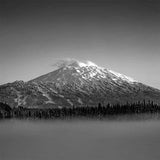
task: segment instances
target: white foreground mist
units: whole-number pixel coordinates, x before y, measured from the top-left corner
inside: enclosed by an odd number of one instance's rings
[[[0,123],[0,159],[3,160],[108,160],[156,160],[160,159],[160,154],[159,150],[160,146],[160,121],[131,121],[127,122],[123,121],[120,122],[116,121],[66,121],[24,121],[12,120],[10,121],[5,121]]]

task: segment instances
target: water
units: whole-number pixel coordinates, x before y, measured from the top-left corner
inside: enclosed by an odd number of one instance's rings
[[[0,121],[0,160],[108,160],[160,160],[160,120],[136,121],[92,121],[87,120],[83,121],[31,121],[10,120],[6,121]]]

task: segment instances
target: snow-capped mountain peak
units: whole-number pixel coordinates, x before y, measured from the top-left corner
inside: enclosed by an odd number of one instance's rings
[[[90,61],[86,61],[86,63],[80,62],[78,62],[79,66],[82,67],[98,67],[96,64]]]
[[[125,81],[129,83],[131,83],[138,82],[134,80],[134,79],[122,74],[115,72],[111,70],[109,70],[99,66],[94,63],[90,61],[81,62],[73,59],[69,59],[65,60],[61,60],[56,63],[57,70],[60,69],[62,69],[66,71],[67,69],[72,70],[72,69],[76,70],[77,74],[81,76],[82,78],[86,80],[90,80],[90,81],[94,79],[98,80],[108,78],[106,77],[110,77],[113,81],[119,81],[117,80]]]
[[[51,72],[46,74],[24,83],[19,81],[4,85],[0,87],[0,102],[7,102],[10,106],[15,107],[20,105],[26,107],[66,107],[86,105],[94,106],[99,102],[103,102],[104,105],[109,103],[114,104],[118,103],[135,102],[140,101],[145,99],[148,100],[152,100],[160,104],[159,96],[160,98],[160,91],[148,86],[139,83],[132,78],[105,68],[99,66],[90,61],[82,62],[74,60],[61,60],[54,65],[55,69]]]

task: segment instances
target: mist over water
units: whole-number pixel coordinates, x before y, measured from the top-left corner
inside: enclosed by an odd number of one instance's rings
[[[87,120],[51,121],[36,121],[28,120],[24,121],[16,120],[10,120],[6,121],[0,121],[0,159],[3,160],[71,160],[107,160],[105,159],[114,160],[156,160],[160,159],[160,154],[159,150],[160,146],[160,120],[132,121],[101,121]]]

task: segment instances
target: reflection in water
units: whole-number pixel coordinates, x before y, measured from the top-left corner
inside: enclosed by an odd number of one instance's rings
[[[0,122],[0,160],[108,160],[156,160],[160,159],[160,154],[159,150],[160,146],[160,120],[140,121],[128,121],[130,122],[122,121],[91,121],[87,120],[83,121],[33,121],[8,120],[10,121],[6,121]]]

